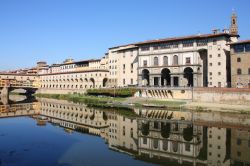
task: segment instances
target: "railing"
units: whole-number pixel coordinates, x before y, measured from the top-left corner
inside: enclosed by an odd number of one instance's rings
[[[0,80],[0,87],[15,87],[30,88],[38,88],[39,86],[38,82],[24,81],[8,80]]]

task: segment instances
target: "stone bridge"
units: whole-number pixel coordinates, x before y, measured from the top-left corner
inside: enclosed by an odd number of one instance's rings
[[[10,92],[17,89],[21,89],[25,90],[25,94],[28,95],[35,93],[35,92],[39,87],[39,77],[36,75],[18,74],[4,73],[0,73],[0,89],[1,97],[2,101],[7,101],[2,103],[8,104],[9,92]]]

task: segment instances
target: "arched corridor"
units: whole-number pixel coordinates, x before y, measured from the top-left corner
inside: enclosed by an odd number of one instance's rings
[[[187,80],[187,86],[189,86],[193,87],[193,69],[189,67],[188,67],[184,69],[184,78],[188,79]]]
[[[163,70],[162,68],[161,75],[161,86],[170,86],[171,84],[170,70],[168,68],[164,68]]]
[[[142,72],[142,85],[145,86],[149,86],[150,85],[149,80],[149,71],[146,69],[145,68]]]

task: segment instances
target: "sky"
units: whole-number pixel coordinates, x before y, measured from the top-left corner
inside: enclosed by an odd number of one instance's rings
[[[237,12],[240,40],[250,39],[250,11],[249,13],[250,0],[0,0],[0,70],[8,70],[35,66],[37,61],[47,61],[48,64],[56,63],[60,63],[67,58],[72,58],[75,60],[80,60],[96,58],[101,58],[108,50],[111,47],[152,39],[183,36],[188,35],[211,33],[212,29],[217,28],[221,29],[229,28],[232,11],[233,9]]]

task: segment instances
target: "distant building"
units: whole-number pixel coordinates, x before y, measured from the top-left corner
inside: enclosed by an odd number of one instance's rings
[[[250,88],[250,40],[244,40],[246,41],[241,41],[233,43],[230,44],[231,48],[230,55],[231,53],[231,71],[232,83],[232,87],[243,88]]]

